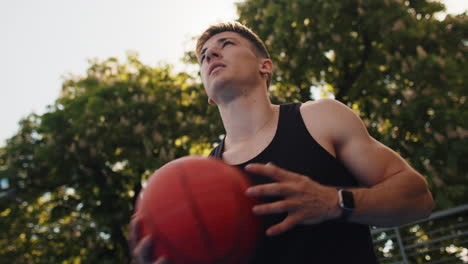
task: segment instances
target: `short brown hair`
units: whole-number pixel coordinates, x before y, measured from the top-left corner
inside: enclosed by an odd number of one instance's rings
[[[211,26],[203,32],[203,34],[199,37],[197,41],[195,54],[198,59],[202,48],[205,43],[213,36],[220,33],[225,32],[234,32],[239,34],[243,37],[250,41],[253,46],[253,50],[257,57],[270,59],[270,56],[263,41],[259,37],[259,36],[250,29],[244,25],[236,21],[228,22],[216,24]],[[267,87],[268,89],[271,79],[271,75],[269,75],[267,79]]]

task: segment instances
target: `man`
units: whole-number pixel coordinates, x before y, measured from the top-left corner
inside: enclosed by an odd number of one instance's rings
[[[255,185],[248,189],[246,195],[258,197],[264,202],[252,208],[254,213],[262,216],[266,232],[251,263],[376,263],[368,226],[396,226],[429,216],[433,206],[433,201],[424,178],[412,168],[397,154],[370,136],[358,116],[342,103],[329,99],[294,104],[274,105],[270,102],[268,91],[273,65],[265,46],[255,33],[240,23],[235,22],[215,25],[207,29],[198,40],[196,53],[201,69],[201,74],[209,103],[217,105],[226,131],[226,136],[219,146],[213,150],[211,155],[219,157],[229,164],[244,168]],[[143,257],[150,238],[144,238],[134,252],[138,256]],[[167,263],[161,257],[156,263]]]

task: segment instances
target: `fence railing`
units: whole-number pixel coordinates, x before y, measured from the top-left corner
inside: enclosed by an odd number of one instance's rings
[[[371,232],[373,239],[376,253],[381,264],[412,264],[416,263],[435,264],[449,264],[468,263],[468,204],[446,210],[433,213],[429,218],[395,228],[373,228]]]

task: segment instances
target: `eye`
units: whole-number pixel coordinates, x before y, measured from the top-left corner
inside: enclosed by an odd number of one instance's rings
[[[229,44],[234,44],[234,43],[230,41],[227,41],[223,43],[223,47],[224,47]]]
[[[201,58],[200,63],[202,63],[204,61],[205,57],[205,56],[204,54]]]

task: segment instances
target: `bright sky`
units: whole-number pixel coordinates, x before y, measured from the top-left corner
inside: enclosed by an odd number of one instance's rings
[[[240,0],[83,0],[76,1],[66,0],[0,0],[0,146],[17,131],[19,120],[32,112],[44,113],[46,106],[52,104],[58,96],[61,88],[61,77],[68,73],[83,74],[88,66],[87,59],[92,58],[106,59],[110,57],[124,58],[127,51],[137,51],[145,64],[156,66],[160,61],[176,65],[176,70],[183,70],[184,66],[180,61],[185,51],[192,49],[194,44],[191,39],[211,24],[218,22],[237,19],[234,3]],[[445,0],[449,13],[460,13],[468,9],[468,1],[456,0]]]

